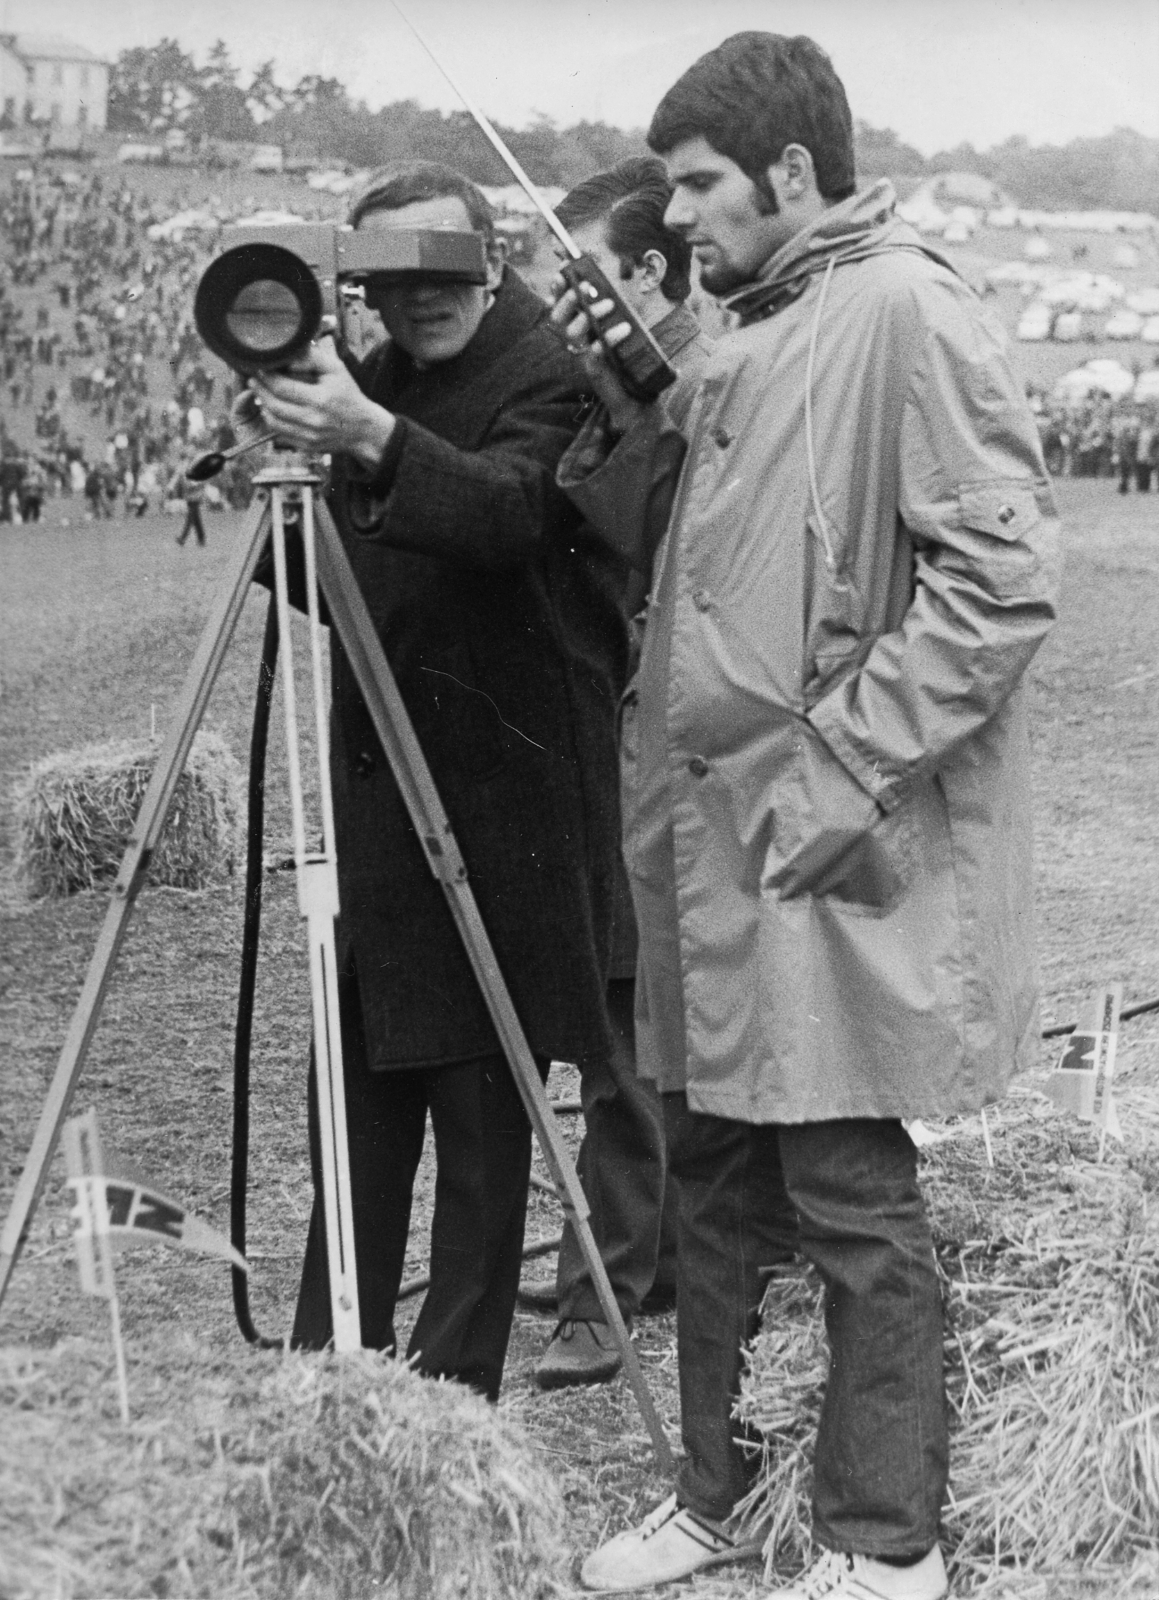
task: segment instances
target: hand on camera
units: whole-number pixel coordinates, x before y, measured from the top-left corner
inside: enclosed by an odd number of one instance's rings
[[[603,325],[615,309],[614,301],[607,299],[581,304],[578,292],[569,286],[561,276],[552,281],[551,290],[556,302],[551,313],[551,321],[580,361],[594,390],[607,408],[613,432],[626,433],[645,412],[646,406],[627,394],[606,354],[631,336],[631,327],[626,321],[607,326]]]
[[[316,454],[340,452],[352,456],[371,472],[377,466],[394,429],[394,415],[365,397],[339,356],[331,338],[325,337],[315,343],[288,371],[260,374],[250,381],[266,424],[277,431],[278,438],[305,451]]]

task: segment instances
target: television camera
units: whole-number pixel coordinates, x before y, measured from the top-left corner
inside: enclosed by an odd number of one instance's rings
[[[442,229],[357,230],[349,226],[327,223],[239,223],[223,230],[221,250],[202,275],[194,300],[194,322],[207,347],[243,376],[286,367],[324,330],[341,334],[346,303],[364,298],[367,286],[413,281],[486,284],[487,265],[484,235],[474,231]]]

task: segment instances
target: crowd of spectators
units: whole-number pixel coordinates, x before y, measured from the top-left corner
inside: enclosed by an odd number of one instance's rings
[[[201,235],[150,238],[148,230],[161,219],[153,204],[114,174],[42,170],[9,184],[0,208],[0,521],[40,521],[47,497],[71,497],[83,519],[142,516],[149,510],[184,501],[183,465],[195,454],[234,443],[227,411],[233,393],[228,380],[212,369],[192,322],[193,295],[208,255]],[[1039,422],[1048,468],[1054,475],[1114,478],[1122,491],[1159,489],[1159,402],[1114,401],[1103,395],[1063,402],[1032,386],[1029,396]],[[246,506],[252,496],[250,464],[244,456],[230,463],[205,498],[208,505]]]
[[[1032,390],[1029,398],[1036,415],[1048,470],[1055,476],[1116,478],[1120,493],[1149,492],[1153,483],[1159,490],[1159,401],[1116,400],[1098,393],[1081,400],[1062,401]]]
[[[81,518],[136,517],[182,497],[182,467],[192,455],[234,442],[227,415],[231,389],[209,366],[191,318],[194,292],[206,259],[205,245],[192,238],[150,238],[147,230],[160,219],[148,200],[100,170],[83,175],[47,170],[12,182],[0,200],[0,359],[0,521],[38,521],[49,496],[71,497]],[[242,458],[223,472],[208,503],[247,505],[251,494],[248,465]]]

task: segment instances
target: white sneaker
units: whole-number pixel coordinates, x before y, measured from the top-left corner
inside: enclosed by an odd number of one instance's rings
[[[670,1496],[636,1528],[619,1534],[583,1561],[580,1578],[586,1589],[606,1593],[644,1589],[680,1579],[709,1567],[760,1554],[761,1542],[738,1542],[677,1504],[676,1495]]]
[[[912,1566],[900,1567],[863,1555],[826,1551],[790,1587],[774,1592],[774,1600],[939,1600],[948,1593],[948,1581],[939,1545],[935,1545],[921,1560]]]

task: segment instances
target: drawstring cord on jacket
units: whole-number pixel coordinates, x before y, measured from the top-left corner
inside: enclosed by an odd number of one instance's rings
[[[820,499],[813,434],[812,401],[813,378],[817,341],[824,302],[837,259],[834,253],[829,259],[822,282],[812,324],[807,362],[805,404],[805,435],[812,502],[825,554],[826,566],[832,571],[836,569],[836,560],[829,528]]]

